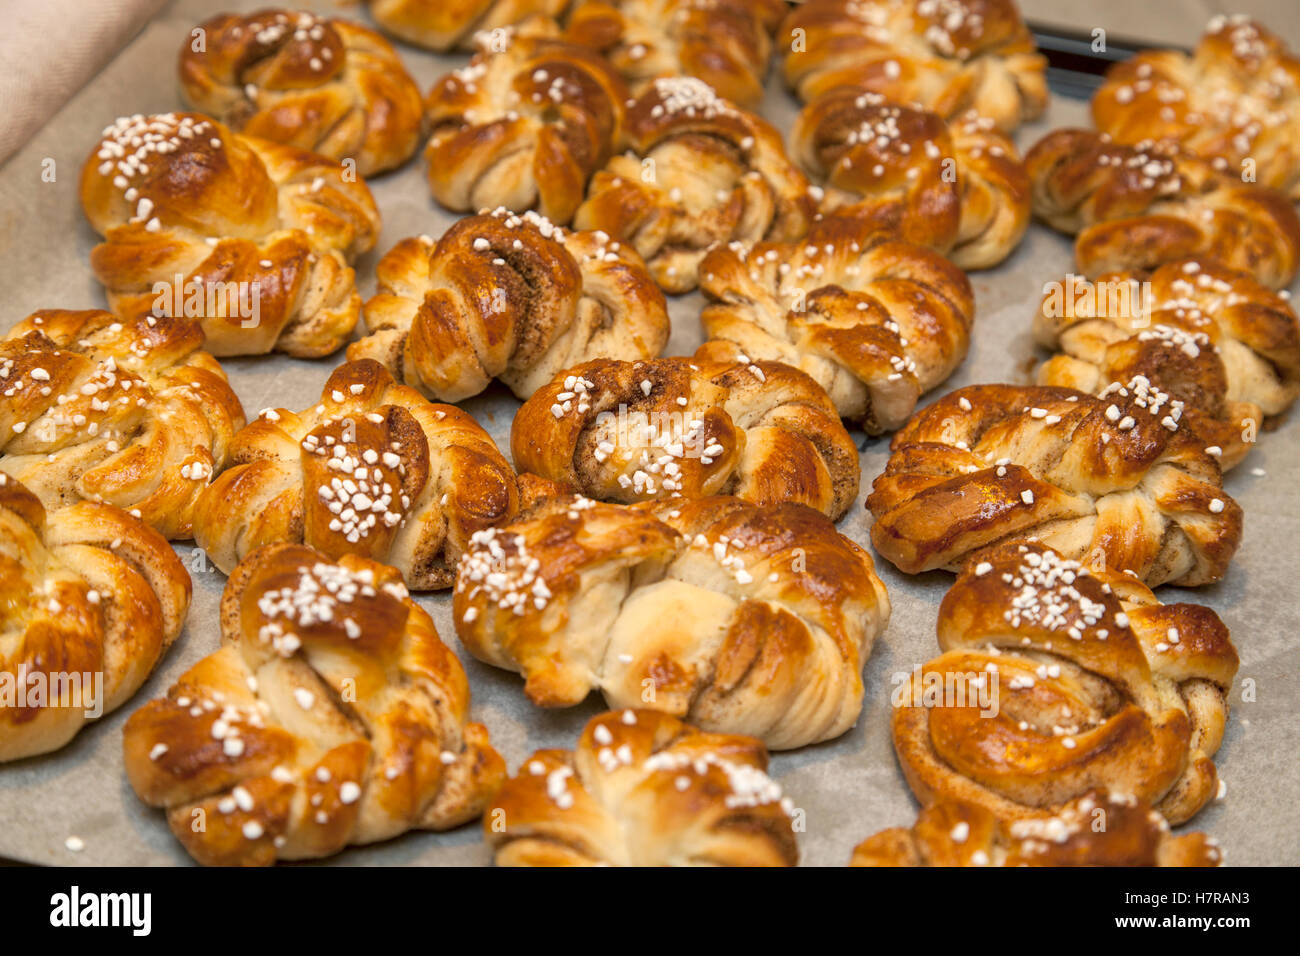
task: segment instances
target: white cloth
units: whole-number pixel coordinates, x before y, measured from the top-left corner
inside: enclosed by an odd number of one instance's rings
[[[0,0],[0,164],[15,152],[61,108],[91,78],[119,51],[167,0]]]

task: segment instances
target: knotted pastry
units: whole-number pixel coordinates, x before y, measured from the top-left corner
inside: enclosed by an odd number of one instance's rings
[[[764,79],[772,49],[772,34],[788,10],[783,0],[577,0],[568,19],[566,36],[600,52],[639,93],[646,83],[658,77],[693,76],[703,81],[725,99],[754,110],[762,100]]]
[[[414,152],[420,136],[423,106],[419,89],[390,44],[377,33],[352,21],[320,18],[306,12],[266,9],[248,15],[220,14],[200,25],[205,40],[198,51],[193,37],[186,37],[179,63],[182,90],[189,105],[246,134],[308,150],[336,161],[353,159],[358,173],[364,177],[402,165]]]
[[[334,560],[353,553],[396,568],[410,588],[423,590],[451,587],[456,563],[474,533],[513,516],[519,507],[515,476],[489,436],[469,414],[453,406],[429,404],[414,390],[396,383],[378,362],[362,360],[337,367],[324,386],[319,404],[298,414],[285,409],[266,410],[234,438],[231,466],[208,488],[196,507],[195,538],[216,566],[226,573],[257,548],[275,542],[304,543]]]
[[[949,122],[926,110],[892,104],[876,93],[842,86],[817,97],[800,112],[791,135],[791,155],[812,180],[826,186],[823,210],[863,218],[879,228],[940,251],[963,269],[982,269],[998,264],[1016,248],[1028,226],[1031,210],[1030,182],[1012,141],[994,130],[992,120],[968,113]]]
[[[340,164],[303,150],[231,132],[221,123],[191,112],[121,118],[109,128],[82,170],[80,196],[87,219],[105,241],[93,249],[90,261],[114,311],[122,315],[183,316],[201,319],[209,351],[218,356],[260,354],[275,350],[298,356],[322,356],[342,346],[358,320],[360,301],[349,261],[373,247],[381,223],[369,189]]]
[[[790,44],[784,60],[785,80],[805,101],[840,86],[870,89],[894,102],[916,103],[949,119],[973,109],[1007,132],[1039,116],[1047,105],[1046,59],[1039,54],[1013,0],[810,0],[794,8],[778,31],[778,42]]]
[[[433,86],[427,105],[432,134],[425,152],[430,186],[438,203],[460,212],[500,207],[518,211],[534,208],[555,223],[567,224],[582,201],[590,175],[607,161],[613,147],[621,137],[627,89],[612,68],[593,52],[559,39],[556,27],[531,24],[496,43],[490,40],[466,67],[450,72]]]
[[[104,311],[44,310],[19,322],[0,342],[0,470],[22,481],[51,510],[82,500],[99,501],[129,510],[170,540],[191,535],[194,506],[201,492],[226,464],[233,436],[244,424],[244,412],[217,361],[203,349],[203,333],[195,319],[164,317],[120,318]]]
[[[795,866],[798,859],[793,803],[767,774],[768,756],[761,742],[750,737],[702,732],[668,715],[646,709],[603,713],[589,720],[574,750],[538,750],[501,789],[483,818],[484,837],[501,866]]]
[[[467,723],[470,693],[461,663],[439,638],[431,617],[410,599],[397,571],[353,554],[333,561],[302,545],[279,544],[255,550],[230,576],[221,600],[221,647],[182,675],[163,698],[154,699],[131,716],[123,730],[124,765],[132,788],[147,805],[165,809],[169,827],[191,856],[204,865],[268,865],[277,861],[325,857],[350,846],[386,840],[412,829],[445,830],[478,817],[506,772],[483,724]]]
[[[723,100],[698,78],[659,78],[628,108],[626,133],[631,152],[613,158],[593,179],[586,200],[574,216],[577,228],[598,229],[634,246],[661,287],[671,293],[688,292],[697,285],[697,266],[711,245],[725,242],[792,241],[804,235],[812,222],[816,205],[806,179],[786,156],[780,134],[768,122]]]
[[[1103,276],[1095,283],[1072,275],[1045,296],[1033,325],[1038,344],[1058,352],[1038,369],[1039,384],[1070,387],[1096,394],[1112,384],[1140,375],[1184,404],[1184,419],[1226,470],[1238,464],[1248,453],[1265,416],[1281,415],[1300,394],[1300,323],[1287,301],[1246,274],[1222,267],[1211,260],[1190,259],[1171,262],[1157,269],[1145,284],[1124,273]]]
[[[159,534],[118,508],[84,501],[48,513],[34,494],[9,475],[0,473],[0,744],[0,763],[50,752],[65,746],[87,723],[118,708],[134,694],[181,631],[190,601],[192,581],[174,552]]]
[[[1044,819],[1022,819],[1006,823],[978,804],[943,799],[922,809],[913,828],[889,828],[866,839],[854,849],[850,866],[871,867],[980,866],[1005,867],[1030,866],[1214,867],[1221,865],[1225,856],[1214,840],[1201,832],[1172,836],[1166,819],[1137,798],[1094,791],[1065,803],[1056,814]]]
[[[1029,151],[1024,161],[1032,183],[1034,213],[1056,229],[1076,236],[1075,256],[1078,269],[1091,279],[1113,271],[1146,272],[1172,260],[1207,255],[1232,268],[1248,272],[1270,288],[1284,288],[1295,275],[1300,255],[1300,219],[1286,195],[1215,171],[1210,163],[1167,144],[1145,142],[1130,146],[1115,144],[1102,134],[1081,129],[1060,129],[1048,134]]]
[[[1221,470],[1201,439],[1180,424],[1183,405],[1140,376],[1127,384],[1109,386],[1098,398],[1068,388],[999,385],[971,386],[948,394],[917,414],[893,439],[891,456],[866,503],[876,519],[870,535],[878,552],[907,574],[940,568],[956,570],[990,546],[1005,541],[1038,540],[1072,559],[1129,572],[1150,587],[1166,582],[1190,587],[1220,580],[1241,539],[1242,509],[1223,491]]]
[[[700,264],[701,287],[710,300],[700,315],[707,340],[696,356],[717,361],[777,360],[802,369],[827,391],[839,415],[860,424],[871,435],[899,428],[914,409],[919,396],[946,379],[967,355],[975,302],[969,280],[959,269],[930,250],[879,232],[867,220],[834,216],[816,222],[806,240],[796,243],[761,243],[749,250],[737,244],[714,247]]]
[[[1225,173],[1276,188],[1300,200],[1300,64],[1277,36],[1246,16],[1215,16],[1191,57],[1178,50],[1147,50],[1113,67],[1092,100],[1092,115],[1097,128],[1119,142],[1132,143],[1155,139],[1176,142]]]
[[[911,682],[895,690],[894,745],[909,785],[924,805],[950,799],[980,805],[1002,820],[1052,817],[1068,802],[1097,787],[1150,802],[1173,826],[1192,818],[1219,790],[1212,758],[1221,743],[1238,658],[1225,625],[1210,608],[1189,604],[1164,605],[1132,576],[1116,571],[1096,572],[1036,544],[1005,546],[966,566],[941,604],[937,626],[942,655],[913,671]]]
[[[558,17],[569,4],[570,0],[369,0],[371,16],[381,28],[403,41],[439,52],[455,49],[472,50],[477,35],[484,34],[506,38],[514,27],[535,16]]]
[[[889,620],[890,602],[867,551],[837,532],[827,518],[800,504],[761,506],[726,496],[631,506],[601,504],[577,495],[544,498],[518,523],[477,533],[459,566],[453,602],[454,625],[464,646],[480,660],[524,674],[526,696],[542,708],[574,706],[598,688],[610,707],[642,706],[672,714],[711,732],[751,734],[773,749],[788,749],[837,737],[854,725],[863,704],[862,664]]]
[[[856,499],[860,477],[859,453],[824,390],[804,372],[777,362],[716,362],[703,359],[666,358],[640,362],[597,360],[567,370],[523,404],[511,425],[512,456],[517,467],[601,500],[631,503],[646,500],[728,494],[766,506],[797,501],[838,520]]]
[[[668,340],[670,325],[665,300],[635,251],[598,232],[565,231],[534,212],[516,214],[500,209],[458,221],[436,242],[424,236],[401,241],[375,266],[379,291],[364,306],[369,335],[348,347],[349,359],[374,358],[393,371],[396,377],[434,399],[453,403],[482,392],[497,377],[524,400],[563,369],[593,358],[645,359],[658,355]]]

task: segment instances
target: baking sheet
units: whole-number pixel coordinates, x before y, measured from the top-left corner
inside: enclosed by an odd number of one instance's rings
[[[1293,597],[1300,568],[1300,503],[1293,488],[1300,471],[1300,427],[1291,416],[1226,482],[1246,512],[1244,544],[1224,583],[1192,592],[1162,588],[1164,601],[1197,600],[1215,607],[1230,627],[1242,659],[1226,735],[1217,763],[1228,793],[1192,821],[1222,842],[1229,864],[1300,864],[1300,771],[1292,756],[1300,731],[1297,682],[1300,615]],[[77,196],[78,168],[106,125],[121,113],[166,111],[180,107],[173,65],[180,42],[218,3],[176,0],[0,171],[0,272],[6,293],[0,319],[6,329],[36,308],[102,306],[103,298],[86,262],[96,238],[81,216]],[[217,604],[225,576],[214,570],[194,572],[194,598],[185,632],[132,702],[81,733],[71,745],[56,754],[0,766],[0,856],[52,864],[166,865],[190,862],[158,813],[137,801],[126,782],[120,754],[121,726],[133,708],[164,692],[178,675],[218,645]],[[917,809],[895,761],[888,731],[890,677],[936,655],[935,614],[951,576],[937,572],[910,579],[879,561],[894,607],[892,622],[866,664],[866,707],[854,729],[833,742],[773,757],[772,772],[808,819],[799,844],[804,865],[843,865],[857,841],[881,828],[913,822]],[[1068,240],[1035,225],[1018,251],[996,270],[973,274],[978,313],[972,350],[962,369],[936,393],[974,382],[1027,382],[1036,355],[1028,327],[1044,282],[1060,278],[1072,264]],[[466,665],[473,692],[473,718],[485,722],[512,771],[537,747],[570,747],[586,720],[604,708],[598,697],[567,711],[541,711],[525,699],[519,677],[475,662],[455,640],[448,594],[420,597]],[[357,263],[363,294],[371,294],[375,259],[402,237],[423,233],[438,235],[456,218],[432,203],[418,158],[399,172],[370,181],[385,220],[377,250]],[[314,402],[339,356],[313,362],[276,356],[231,360],[224,364],[250,418],[266,405],[299,408]],[[475,865],[491,861],[473,825],[445,834],[411,833],[387,843],[345,851],[328,864]],[[509,423],[519,402],[496,387],[464,405],[508,452]],[[698,345],[700,297],[694,294],[671,301],[673,332],[668,354],[690,353]],[[1085,104],[1056,98],[1045,120],[1019,131],[1022,149],[1051,127],[1086,122]],[[404,46],[401,53],[423,89],[465,57],[439,57]],[[797,107],[772,77],[762,112],[782,130],[788,130]],[[863,495],[887,458],[887,440],[857,436],[862,451]],[[841,532],[866,545],[869,520],[860,498],[840,525]],[[221,8],[250,10],[264,6],[263,0],[223,0]],[[1255,683],[1255,702],[1240,701],[1245,679]],[[46,160],[55,161],[55,182],[41,180]],[[332,3],[304,3],[320,13],[338,12]],[[74,854],[64,844],[74,834],[85,848]],[[176,548],[189,563],[193,545],[180,542]]]

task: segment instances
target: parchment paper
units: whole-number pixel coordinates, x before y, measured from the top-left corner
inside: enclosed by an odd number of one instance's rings
[[[1191,822],[1221,840],[1230,864],[1300,864],[1300,772],[1292,759],[1300,732],[1297,674],[1300,613],[1293,598],[1300,569],[1300,504],[1293,489],[1300,472],[1300,426],[1292,419],[1270,434],[1226,483],[1247,514],[1244,544],[1223,583],[1194,591],[1162,589],[1163,601],[1196,600],[1213,606],[1227,622],[1242,658],[1226,738],[1216,761],[1228,792]],[[106,125],[120,114],[178,109],[175,56],[189,29],[217,8],[256,9],[260,0],[179,0],[171,5],[0,170],[0,278],[5,290],[0,322],[7,328],[36,308],[102,306],[103,298],[86,262],[96,237],[81,217],[77,197],[78,168]],[[132,702],[81,733],[70,746],[55,754],[0,766],[0,855],[47,864],[182,865],[190,860],[167,830],[162,814],[139,803],[126,783],[120,753],[121,727],[131,710],[164,691],[184,670],[218,646],[216,609],[224,575],[195,571],[193,604],[184,634]],[[881,828],[913,822],[917,807],[896,764],[888,731],[890,677],[936,655],[935,615],[951,576],[938,572],[910,579],[878,559],[894,608],[892,621],[866,664],[866,705],[856,728],[831,743],[773,756],[772,772],[808,818],[800,841],[804,865],[843,865],[856,842]],[[1070,241],[1035,224],[1017,253],[997,269],[973,274],[978,314],[971,353],[958,373],[935,393],[977,382],[1027,382],[1036,356],[1028,324],[1045,282],[1061,278],[1071,267]],[[537,747],[570,747],[586,719],[604,708],[595,694],[583,706],[563,711],[539,710],[525,699],[518,676],[473,661],[455,639],[446,593],[419,598],[433,614],[442,636],[464,659],[473,690],[473,717],[486,723],[512,771]],[[455,218],[431,202],[418,158],[396,173],[370,181],[385,219],[379,248],[357,264],[363,295],[373,291],[373,262],[400,238],[419,233],[440,234]],[[266,406],[302,408],[314,400],[341,355],[317,362],[265,356],[224,362],[249,418]],[[384,844],[345,851],[328,864],[475,865],[491,862],[476,825],[443,834],[411,833]],[[510,421],[519,402],[496,388],[465,404],[508,454]],[[691,353],[699,342],[698,294],[671,302],[674,330],[668,354]],[[1054,126],[1086,123],[1085,104],[1056,98],[1046,119],[1018,133],[1022,149]],[[402,54],[423,89],[464,56],[441,57],[404,46]],[[796,106],[773,75],[762,112],[782,130],[789,130]],[[887,440],[860,436],[864,496],[887,458]],[[870,519],[859,498],[839,529],[865,545]],[[1120,33],[1133,4],[1112,2],[1114,29]],[[41,181],[45,159],[56,162],[56,182]],[[1282,1],[1272,19],[1278,30],[1290,26]],[[1244,679],[1255,683],[1255,702],[1241,702]],[[73,834],[86,844],[78,854],[64,847]],[[1108,24],[1094,8],[1083,26]],[[331,3],[305,3],[319,12],[339,12]],[[177,549],[189,562],[192,543],[178,543]],[[351,7],[343,15],[365,18],[365,10]]]

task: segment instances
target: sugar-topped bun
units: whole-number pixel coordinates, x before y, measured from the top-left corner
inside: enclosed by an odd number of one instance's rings
[[[221,600],[221,647],[182,675],[164,697],[151,701],[131,716],[123,730],[124,761],[131,786],[145,804],[165,810],[171,831],[194,858],[205,865],[261,865],[333,855],[348,846],[387,840],[412,829],[446,830],[477,818],[505,776],[505,767],[482,724],[468,722],[469,686],[458,658],[440,641],[430,615],[412,601],[396,570],[351,554],[334,561],[303,545],[280,544],[256,550],[231,573]]]
[[[365,183],[339,163],[307,151],[235,133],[216,121],[193,112],[124,117],[108,127],[82,170],[80,192],[83,209],[91,225],[105,240],[91,252],[91,265],[114,311],[121,314],[199,318],[211,353],[219,356],[260,354],[275,350],[298,356],[326,355],[342,346],[358,320],[360,299],[349,262],[372,247],[380,229],[379,212]]]

